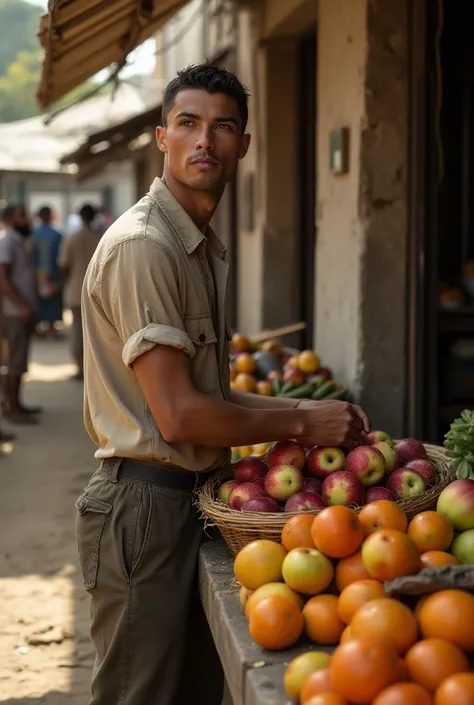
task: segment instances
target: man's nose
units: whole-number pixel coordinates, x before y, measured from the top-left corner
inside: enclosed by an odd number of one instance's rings
[[[196,144],[196,151],[212,151],[214,148],[214,131],[211,126],[202,126]]]

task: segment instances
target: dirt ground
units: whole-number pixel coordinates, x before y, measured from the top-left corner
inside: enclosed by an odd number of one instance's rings
[[[88,596],[83,590],[76,560],[74,503],[95,467],[94,451],[82,425],[82,384],[69,379],[75,370],[69,359],[68,341],[35,341],[25,394],[27,403],[44,406],[40,426],[14,428],[17,438],[0,462],[0,702],[13,705],[86,705],[93,659],[88,634]]]

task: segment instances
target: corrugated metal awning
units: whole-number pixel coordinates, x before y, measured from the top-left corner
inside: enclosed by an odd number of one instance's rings
[[[38,103],[45,110],[73,89],[104,68],[114,64],[117,69],[123,66],[129,53],[143,42],[150,38],[185,4],[187,0],[49,0],[48,13],[41,18],[38,36],[45,52],[40,82],[37,93]]]

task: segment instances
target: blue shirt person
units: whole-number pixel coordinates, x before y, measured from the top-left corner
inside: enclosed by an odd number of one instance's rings
[[[62,235],[52,227],[52,209],[48,206],[44,206],[37,212],[41,224],[34,229],[34,237],[36,252],[36,263],[39,293],[37,319],[38,323],[46,323],[51,333],[55,331],[55,323],[63,321],[62,281],[61,272],[58,263],[59,252],[62,240]]]

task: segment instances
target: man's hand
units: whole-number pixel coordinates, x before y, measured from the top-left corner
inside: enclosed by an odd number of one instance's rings
[[[305,429],[303,441],[306,445],[343,446],[351,449],[361,444],[363,434],[370,432],[370,422],[363,410],[357,405],[342,401],[335,400],[321,401],[302,400],[297,408],[305,411]]]
[[[35,313],[33,309],[26,305],[22,305],[20,310],[22,319],[26,322],[29,323],[29,322],[33,322],[35,317]]]

